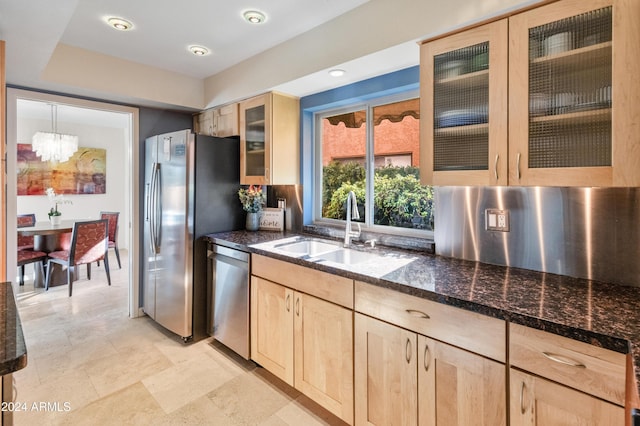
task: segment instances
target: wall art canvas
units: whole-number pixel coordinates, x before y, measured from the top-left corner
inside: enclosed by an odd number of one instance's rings
[[[57,194],[106,194],[106,149],[80,147],[68,161],[62,163],[46,162],[41,161],[29,144],[18,144],[17,151],[17,195],[45,195],[46,188],[52,187]]]

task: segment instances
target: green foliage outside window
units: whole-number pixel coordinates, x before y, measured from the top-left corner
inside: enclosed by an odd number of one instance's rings
[[[389,166],[375,169],[374,186],[374,224],[400,227],[433,230],[433,189],[429,186],[421,186],[419,178],[419,169],[415,167],[400,167]],[[345,220],[346,216],[346,199],[349,191],[354,191],[360,208],[361,218],[364,218],[365,186],[365,168],[356,162],[342,163],[334,161],[323,168],[323,217]]]

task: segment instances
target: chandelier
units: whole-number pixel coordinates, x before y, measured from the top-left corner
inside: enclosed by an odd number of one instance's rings
[[[51,103],[51,110],[52,132],[36,132],[32,139],[32,149],[41,159],[41,161],[65,162],[78,150],[78,137],[72,135],[57,133],[57,105]]]

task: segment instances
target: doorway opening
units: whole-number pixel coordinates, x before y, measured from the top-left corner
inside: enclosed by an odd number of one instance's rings
[[[28,150],[34,132],[51,129],[51,105],[57,105],[56,127],[62,132],[76,134],[79,139],[78,145],[90,151],[104,150],[105,172],[99,183],[105,186],[101,191],[91,191],[92,185],[81,185],[76,193],[64,196],[72,204],[62,206],[70,218],[86,220],[97,219],[100,211],[121,211],[119,219],[118,247],[127,255],[129,291],[128,311],[130,317],[139,317],[139,275],[137,258],[138,254],[138,224],[139,198],[137,181],[138,173],[138,127],[139,113],[137,108],[101,102],[11,88],[7,89],[7,194],[6,217],[8,229],[12,229],[11,224],[15,224],[19,213],[35,213],[37,221],[48,221],[49,201],[47,196],[29,194],[29,190],[24,187],[24,180],[20,180],[20,191],[18,174],[30,172],[22,161],[18,163],[18,147]],[[15,232],[7,232],[6,244],[7,276],[12,279],[18,272],[16,266],[16,252],[17,236]],[[111,262],[111,269],[117,268],[117,262]],[[38,193],[38,188],[33,188],[32,193]],[[70,175],[74,171],[65,171]]]

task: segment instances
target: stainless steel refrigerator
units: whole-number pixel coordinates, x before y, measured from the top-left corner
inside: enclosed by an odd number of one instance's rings
[[[200,237],[210,233],[241,229],[244,216],[237,194],[239,187],[239,140],[235,138],[218,138],[192,134],[190,130],[184,130],[146,138],[145,147],[143,304],[144,312],[162,326],[180,336],[184,341],[205,337],[207,333],[207,244]]]

